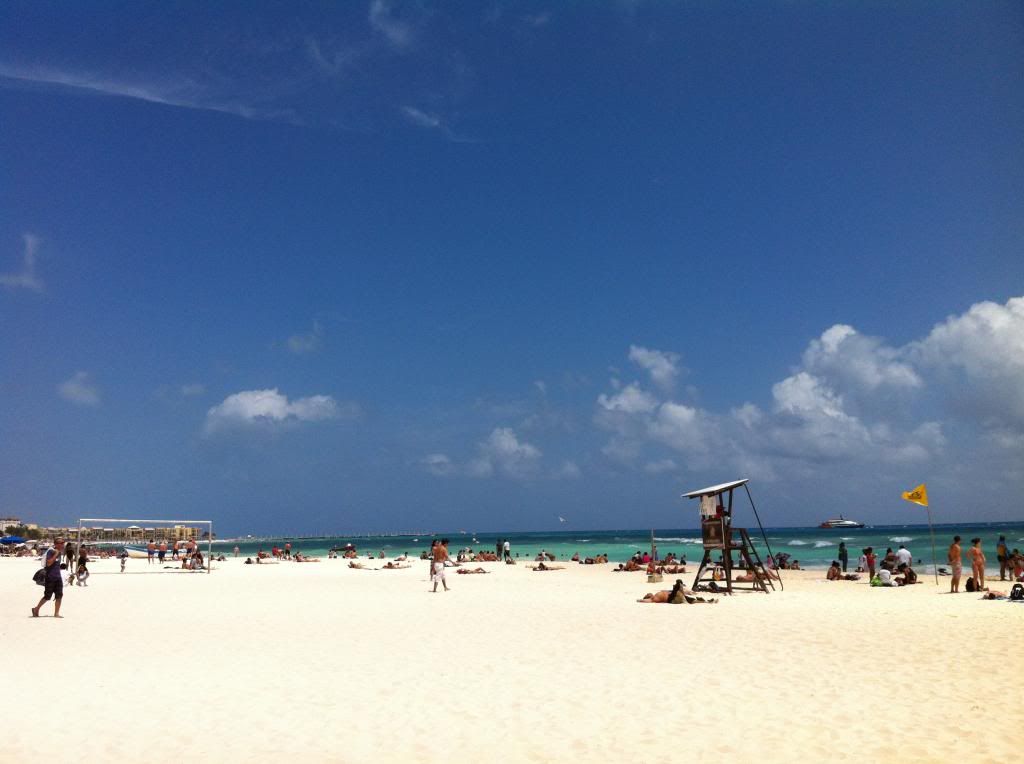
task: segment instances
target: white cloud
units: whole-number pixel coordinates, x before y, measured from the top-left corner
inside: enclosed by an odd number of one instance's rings
[[[598,404],[605,410],[629,414],[644,413],[652,411],[657,407],[657,400],[650,394],[641,389],[638,384],[634,382],[620,389],[616,394],[609,396],[601,393],[598,397]]]
[[[579,467],[574,461],[566,460],[562,464],[553,474],[553,477],[557,479],[579,479],[582,475],[581,469]]]
[[[649,462],[644,465],[644,471],[650,474],[658,474],[675,471],[679,468],[675,461],[669,458],[665,458],[660,460]]]
[[[372,28],[381,35],[396,49],[404,49],[409,47],[414,39],[414,30],[411,24],[397,18],[394,14],[392,4],[386,0],[372,0],[369,7],[368,20]]]
[[[837,324],[825,331],[820,338],[812,341],[803,355],[803,367],[811,373],[831,380],[845,389],[871,391],[884,387],[912,389],[921,386],[922,380],[909,363],[901,359],[901,351],[884,345],[881,340],[859,334],[854,328],[843,324]]]
[[[439,128],[444,125],[440,117],[434,114],[428,113],[414,107],[404,105],[401,109],[402,113],[407,117],[409,121],[418,126],[426,128]]]
[[[38,237],[30,233],[24,233],[22,238],[24,243],[22,258],[22,267],[20,271],[15,273],[0,273],[0,284],[10,289],[21,288],[39,292],[43,291],[44,285],[36,272],[36,263],[39,241]]]
[[[351,418],[358,415],[358,406],[353,403],[339,404],[332,396],[316,395],[291,401],[276,389],[243,391],[229,396],[221,403],[207,410],[206,431],[210,433],[234,426],[261,424],[271,425],[292,422],[313,422],[341,418]]]
[[[478,478],[484,478],[500,475],[515,479],[527,479],[536,476],[542,453],[536,446],[521,440],[511,428],[494,428],[486,439],[477,445],[477,455],[463,465],[456,464],[446,454],[438,453],[431,454],[420,460],[420,464],[430,473],[437,476],[447,476],[462,475]]]
[[[650,424],[649,429],[651,437],[679,451],[703,451],[706,446],[705,433],[700,421],[701,416],[697,409],[681,404],[666,401],[659,408],[656,416]]]
[[[631,345],[629,352],[629,359],[648,372],[653,382],[660,388],[666,391],[671,391],[679,374],[678,362],[680,358],[679,354],[650,349],[634,345]]]
[[[78,371],[68,380],[58,386],[59,395],[69,401],[80,405],[95,406],[100,403],[100,395],[96,386],[92,383],[90,373],[83,371]]]
[[[773,385],[772,393],[777,411],[804,416],[823,416],[836,418],[844,416],[842,409],[842,400],[819,379],[804,371]]]
[[[947,388],[948,398],[953,405],[964,405],[999,423],[1012,418],[1019,425],[1024,423],[1024,296],[1008,299],[1005,305],[989,302],[976,303],[964,314],[950,317],[944,322],[935,326],[926,338],[908,347],[909,355],[922,367],[936,371]]]
[[[292,335],[288,340],[287,344],[289,351],[295,354],[300,355],[312,353],[316,351],[321,347],[323,334],[323,327],[318,321],[314,321],[312,329],[309,333]]]
[[[522,17],[523,21],[530,26],[537,28],[545,26],[551,21],[552,15],[548,10],[537,14],[527,14]]]
[[[480,444],[480,457],[488,462],[499,472],[509,477],[522,478],[532,474],[541,455],[541,451],[533,445],[519,440],[512,428],[495,428],[484,442]]]
[[[434,453],[426,456],[420,462],[423,467],[431,474],[438,476],[449,476],[454,474],[458,471],[456,467],[448,456],[442,453]]]
[[[295,114],[289,110],[276,110],[266,108],[242,101],[234,94],[222,96],[215,94],[212,88],[186,77],[132,81],[93,73],[68,71],[42,67],[16,67],[0,64],[0,76],[14,81],[42,86],[59,86],[109,96],[128,98],[175,107],[218,112],[255,120],[266,120],[298,123]]]
[[[194,383],[190,384],[181,385],[180,391],[182,396],[189,397],[199,396],[205,393],[205,386],[200,383]]]

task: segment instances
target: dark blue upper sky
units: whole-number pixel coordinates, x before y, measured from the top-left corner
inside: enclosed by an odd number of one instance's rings
[[[49,524],[88,515],[211,517],[223,532],[452,528],[545,529],[563,515],[579,528],[693,525],[680,490],[750,476],[771,524],[810,523],[838,510],[871,521],[920,520],[898,493],[926,479],[940,519],[1020,517],[1024,470],[1024,10],[1019,3],[405,3],[374,0],[362,4],[5,3],[0,13],[0,510]]]

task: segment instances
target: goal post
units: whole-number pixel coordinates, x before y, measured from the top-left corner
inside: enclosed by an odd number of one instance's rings
[[[149,541],[159,536],[162,541],[172,541],[195,540],[198,544],[203,538],[194,538],[193,530],[205,526],[207,546],[206,573],[212,572],[212,556],[213,524],[211,520],[164,520],[121,518],[80,518],[78,522],[77,541],[78,552],[82,550],[83,534],[90,536],[98,532],[101,537],[97,541],[128,546],[140,545],[144,548]],[[94,523],[132,525],[118,529],[90,526]],[[153,532],[152,537],[147,537],[147,531]]]

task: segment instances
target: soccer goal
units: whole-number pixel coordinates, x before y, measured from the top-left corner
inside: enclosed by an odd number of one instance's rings
[[[82,549],[84,545],[122,547],[129,557],[151,561],[157,557],[162,563],[169,554],[172,559],[178,559],[178,548],[193,542],[198,545],[205,541],[207,547],[206,572],[212,572],[212,556],[213,524],[211,520],[167,520],[108,518],[80,518],[78,522],[77,549]],[[156,548],[151,555],[148,547],[151,542]]]

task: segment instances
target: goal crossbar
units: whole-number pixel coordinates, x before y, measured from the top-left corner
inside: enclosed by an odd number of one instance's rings
[[[77,547],[81,550],[83,524],[88,523],[147,523],[174,526],[206,525],[208,529],[207,544],[208,548],[206,561],[207,573],[212,572],[212,558],[213,524],[212,520],[183,519],[177,520],[144,519],[128,518],[80,518],[78,522]]]

